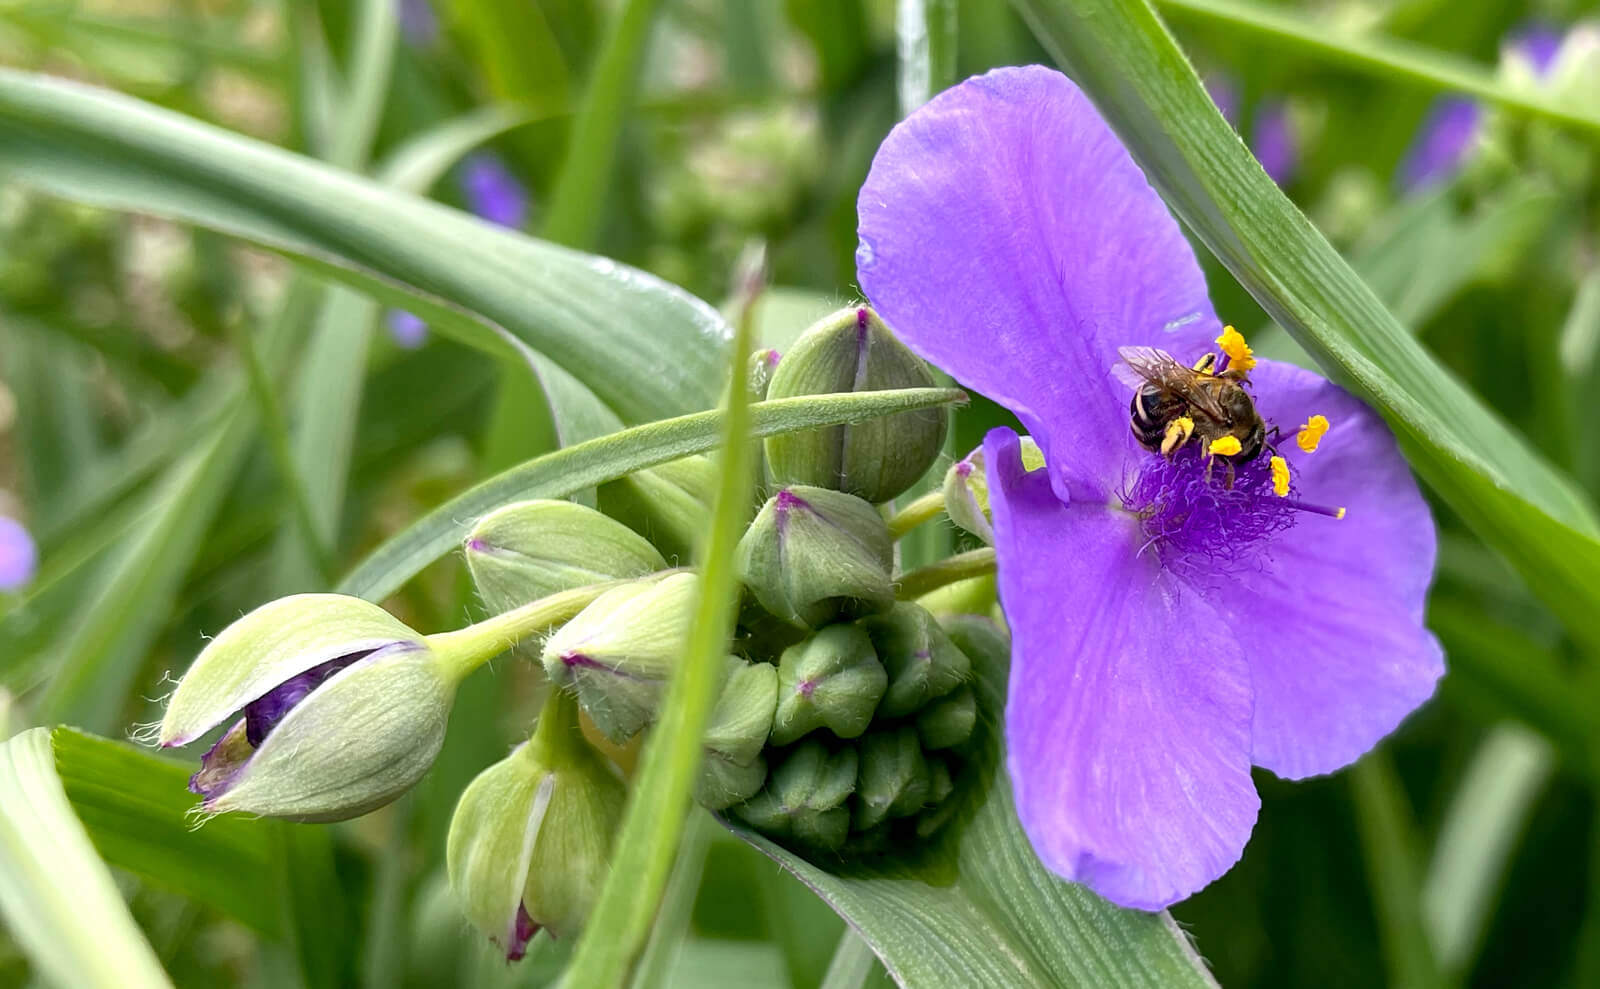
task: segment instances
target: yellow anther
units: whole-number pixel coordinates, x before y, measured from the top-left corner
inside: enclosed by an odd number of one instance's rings
[[[1166,455],[1185,444],[1193,432],[1194,426],[1193,420],[1187,416],[1180,416],[1169,422],[1166,428],[1161,448],[1161,454]]]
[[[1341,520],[1346,517],[1347,509],[1344,507],[1340,507],[1336,509],[1335,518],[1337,520]]]
[[[1215,439],[1209,444],[1208,451],[1211,455],[1231,456],[1239,453],[1242,448],[1239,438],[1229,435]]]
[[[1223,352],[1229,357],[1229,370],[1245,372],[1254,368],[1257,362],[1243,335],[1230,325],[1224,327],[1222,334],[1215,341]]]
[[[1323,436],[1330,429],[1330,424],[1327,418],[1321,415],[1312,415],[1300,429],[1296,437],[1296,443],[1302,451],[1309,453],[1314,452],[1318,447]]]
[[[1290,474],[1287,462],[1283,457],[1274,455],[1270,460],[1270,465],[1273,490],[1277,497],[1288,497],[1290,482]]]

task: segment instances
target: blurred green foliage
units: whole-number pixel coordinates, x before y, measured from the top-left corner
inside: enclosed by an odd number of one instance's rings
[[[157,716],[164,675],[186,668],[205,635],[306,576],[279,559],[291,543],[324,587],[389,536],[475,482],[551,447],[551,429],[530,427],[493,358],[434,335],[415,347],[378,329],[351,353],[306,348],[318,312],[382,327],[374,307],[324,308],[339,294],[282,260],[209,233],[51,200],[0,175],[0,514],[21,518],[38,540],[42,563],[30,587],[0,599],[0,723],[7,734],[63,711],[111,736]],[[528,231],[640,266],[709,299],[722,300],[745,245],[765,242],[775,286],[757,320],[767,343],[854,297],[855,195],[880,140],[915,95],[901,91],[905,0],[435,0],[397,0],[389,50],[362,52],[375,5],[311,0],[0,1],[0,63],[91,81],[351,169],[389,161],[407,142],[491,104],[512,115],[428,191],[441,202],[479,211],[470,164],[487,152],[527,191]],[[1452,661],[1440,693],[1357,773],[1290,786],[1259,773],[1264,810],[1241,865],[1175,911],[1224,986],[1350,986],[1437,976],[1440,985],[1600,985],[1600,831],[1596,719],[1600,666],[1457,517],[1439,505],[1441,560],[1430,618]],[[1431,352],[1593,499],[1600,495],[1600,254],[1595,135],[1506,114],[1469,168],[1429,192],[1405,194],[1395,177],[1435,95],[1426,79],[1362,55],[1369,33],[1490,68],[1508,37],[1534,19],[1562,28],[1593,12],[1570,0],[1329,0],[1281,4],[1188,0],[1159,5],[1201,74],[1233,82],[1247,135],[1270,100],[1286,103],[1299,165],[1283,186]],[[185,871],[164,883],[113,841],[99,839],[160,959],[179,985],[541,986],[557,975],[572,945],[541,940],[522,966],[506,969],[456,915],[441,874],[445,827],[464,783],[518,739],[535,709],[533,677],[513,665],[464,685],[440,763],[402,803],[339,828],[239,827],[238,840],[280,867],[270,906],[228,911],[229,896]],[[668,887],[682,940],[645,968],[664,985],[820,986],[844,926],[818,899],[749,847],[709,827],[696,839],[705,867]],[[953,18],[954,63],[935,55],[934,89],[992,66],[1047,60],[1022,18],[994,0],[927,3]],[[385,603],[410,624],[432,632],[482,612],[453,557],[431,566]],[[1216,308],[1238,326],[1266,326],[1268,318],[1229,274],[1207,259]],[[1324,32],[1346,54],[1330,58],[1261,25],[1263,9]],[[956,416],[954,456],[1007,417],[982,399]],[[138,811],[75,792],[93,836]],[[348,431],[347,440],[313,457],[280,446],[311,427]],[[26,984],[29,962],[0,930],[0,985]],[[166,511],[168,528],[148,557],[137,556],[147,522]],[[1259,349],[1294,358],[1295,345],[1268,329]],[[112,653],[129,657],[124,678],[93,675]],[[1421,932],[1432,941],[1422,968],[1406,958]],[[193,469],[207,472],[176,501],[166,495]],[[1506,744],[1487,744],[1510,722],[1525,729]],[[85,614],[109,595],[122,612]],[[192,855],[229,837],[207,830]]]

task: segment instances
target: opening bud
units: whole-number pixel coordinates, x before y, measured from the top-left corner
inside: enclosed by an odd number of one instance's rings
[[[599,505],[605,512],[651,542],[669,560],[680,565],[690,560],[697,540],[706,529],[710,519],[708,506],[712,501],[718,474],[715,462],[710,456],[699,455],[688,457],[627,475],[598,489]]]
[[[983,451],[980,446],[962,460],[952,465],[946,473],[943,486],[946,514],[955,525],[979,538],[987,545],[993,545],[993,535]],[[1021,442],[1021,455],[1026,470],[1033,471],[1045,465],[1042,452],[1032,437],[1024,437]]]
[[[924,748],[932,750],[953,748],[962,745],[970,738],[977,721],[977,706],[975,696],[970,688],[963,688],[929,704],[917,715],[916,728]]]
[[[742,538],[735,555],[744,584],[766,612],[798,627],[817,628],[842,615],[851,616],[882,610],[895,602],[892,578],[893,546],[885,521],[874,507],[859,498],[828,489],[796,485],[782,489],[767,501]]]
[[[272,601],[234,622],[205,647],[173,692],[157,735],[161,746],[188,745],[239,710],[243,715],[204,756],[189,788],[203,797],[203,813],[238,811],[304,821],[332,821],[354,817],[394,800],[416,783],[428,769],[441,746],[458,676],[421,636],[377,606],[358,598],[329,594],[303,594]]]
[[[855,788],[858,772],[858,754],[848,747],[832,751],[819,740],[810,740],[794,748],[770,774],[766,788],[749,801],[733,808],[735,813],[763,833],[777,837],[788,837],[819,849],[836,850],[843,846],[850,829],[850,811],[846,801]]]
[[[908,726],[894,729],[869,733],[859,742],[860,772],[851,826],[855,831],[865,832],[892,817],[904,817],[919,813],[930,800],[930,777],[916,731]]]
[[[693,611],[698,580],[695,574],[679,572],[658,580],[626,585],[604,593],[546,641],[540,659],[553,683],[574,688],[584,712],[606,738],[621,745],[654,719],[664,687],[680,660]]]
[[[559,500],[533,500],[508,505],[483,517],[473,528],[465,544],[465,556],[475,584],[492,612],[499,614],[563,590],[618,579],[631,578],[666,569],[666,562],[648,541],[622,524],[586,506]]]
[[[753,402],[765,400],[772,378],[780,360],[780,353],[776,349],[767,348],[755,351],[751,356],[749,368],[748,383],[750,397]]]
[[[612,841],[620,820],[625,797],[623,784],[581,739],[572,700],[558,695],[546,707],[532,739],[475,778],[462,794],[453,816],[447,843],[447,866],[452,890],[469,920],[504,950],[509,961],[521,958],[534,934],[542,928],[561,938],[579,933],[592,909],[608,872]]]
[[[778,670],[769,663],[751,663],[737,657],[728,657],[722,690],[704,736],[705,755],[701,777],[696,792],[697,801],[711,810],[721,810],[747,799],[759,791],[766,777],[767,767],[762,754],[772,727],[778,692]]]
[[[859,623],[869,637],[879,660],[888,672],[889,682],[878,713],[887,717],[899,717],[911,714],[933,700],[948,694],[967,680],[971,672],[970,660],[950,639],[927,610],[913,603],[898,603],[887,613],[866,619]]]
[[[932,466],[940,454],[948,423],[947,411],[939,408],[905,412],[860,423],[771,437],[764,444],[771,474],[777,483],[821,486],[854,494],[874,503],[888,501],[908,489]],[[827,316],[808,329],[779,362],[766,393],[769,399],[828,393],[936,386],[936,380],[926,364],[897,340],[872,310],[858,306]]]
[[[852,625],[832,625],[783,652],[778,668],[778,703],[770,742],[776,745],[788,745],[815,729],[824,726],[839,738],[858,738],[868,727],[888,685],[888,677],[865,632]]]

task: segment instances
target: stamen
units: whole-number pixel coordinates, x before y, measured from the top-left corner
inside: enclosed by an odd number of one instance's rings
[[[1167,455],[1187,442],[1194,429],[1194,424],[1192,418],[1185,416],[1181,416],[1168,423],[1161,447],[1161,454]]]
[[[1282,503],[1287,507],[1296,510],[1340,520],[1346,517],[1347,511],[1346,507],[1330,507],[1315,505],[1297,500],[1287,500]]]
[[[1283,457],[1274,455],[1270,459],[1270,466],[1273,491],[1276,496],[1282,498],[1287,497],[1290,485],[1290,474],[1287,462]]]
[[[1296,443],[1303,452],[1310,453],[1316,451],[1322,438],[1330,428],[1329,419],[1319,414],[1310,416],[1305,424],[1301,426],[1296,437]]]
[[[1255,367],[1257,362],[1243,335],[1232,326],[1224,326],[1223,333],[1215,341],[1228,359],[1227,369],[1239,372],[1247,372]]]
[[[1238,454],[1242,448],[1241,442],[1237,437],[1229,435],[1215,439],[1208,445],[1208,453],[1214,456],[1230,456]]]

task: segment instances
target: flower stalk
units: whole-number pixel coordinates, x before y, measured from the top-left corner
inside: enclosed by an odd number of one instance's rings
[[[458,630],[425,636],[424,640],[440,655],[442,669],[453,682],[458,683],[485,663],[526,639],[571,619],[604,593],[630,581],[616,580],[580,587],[556,593]]]

